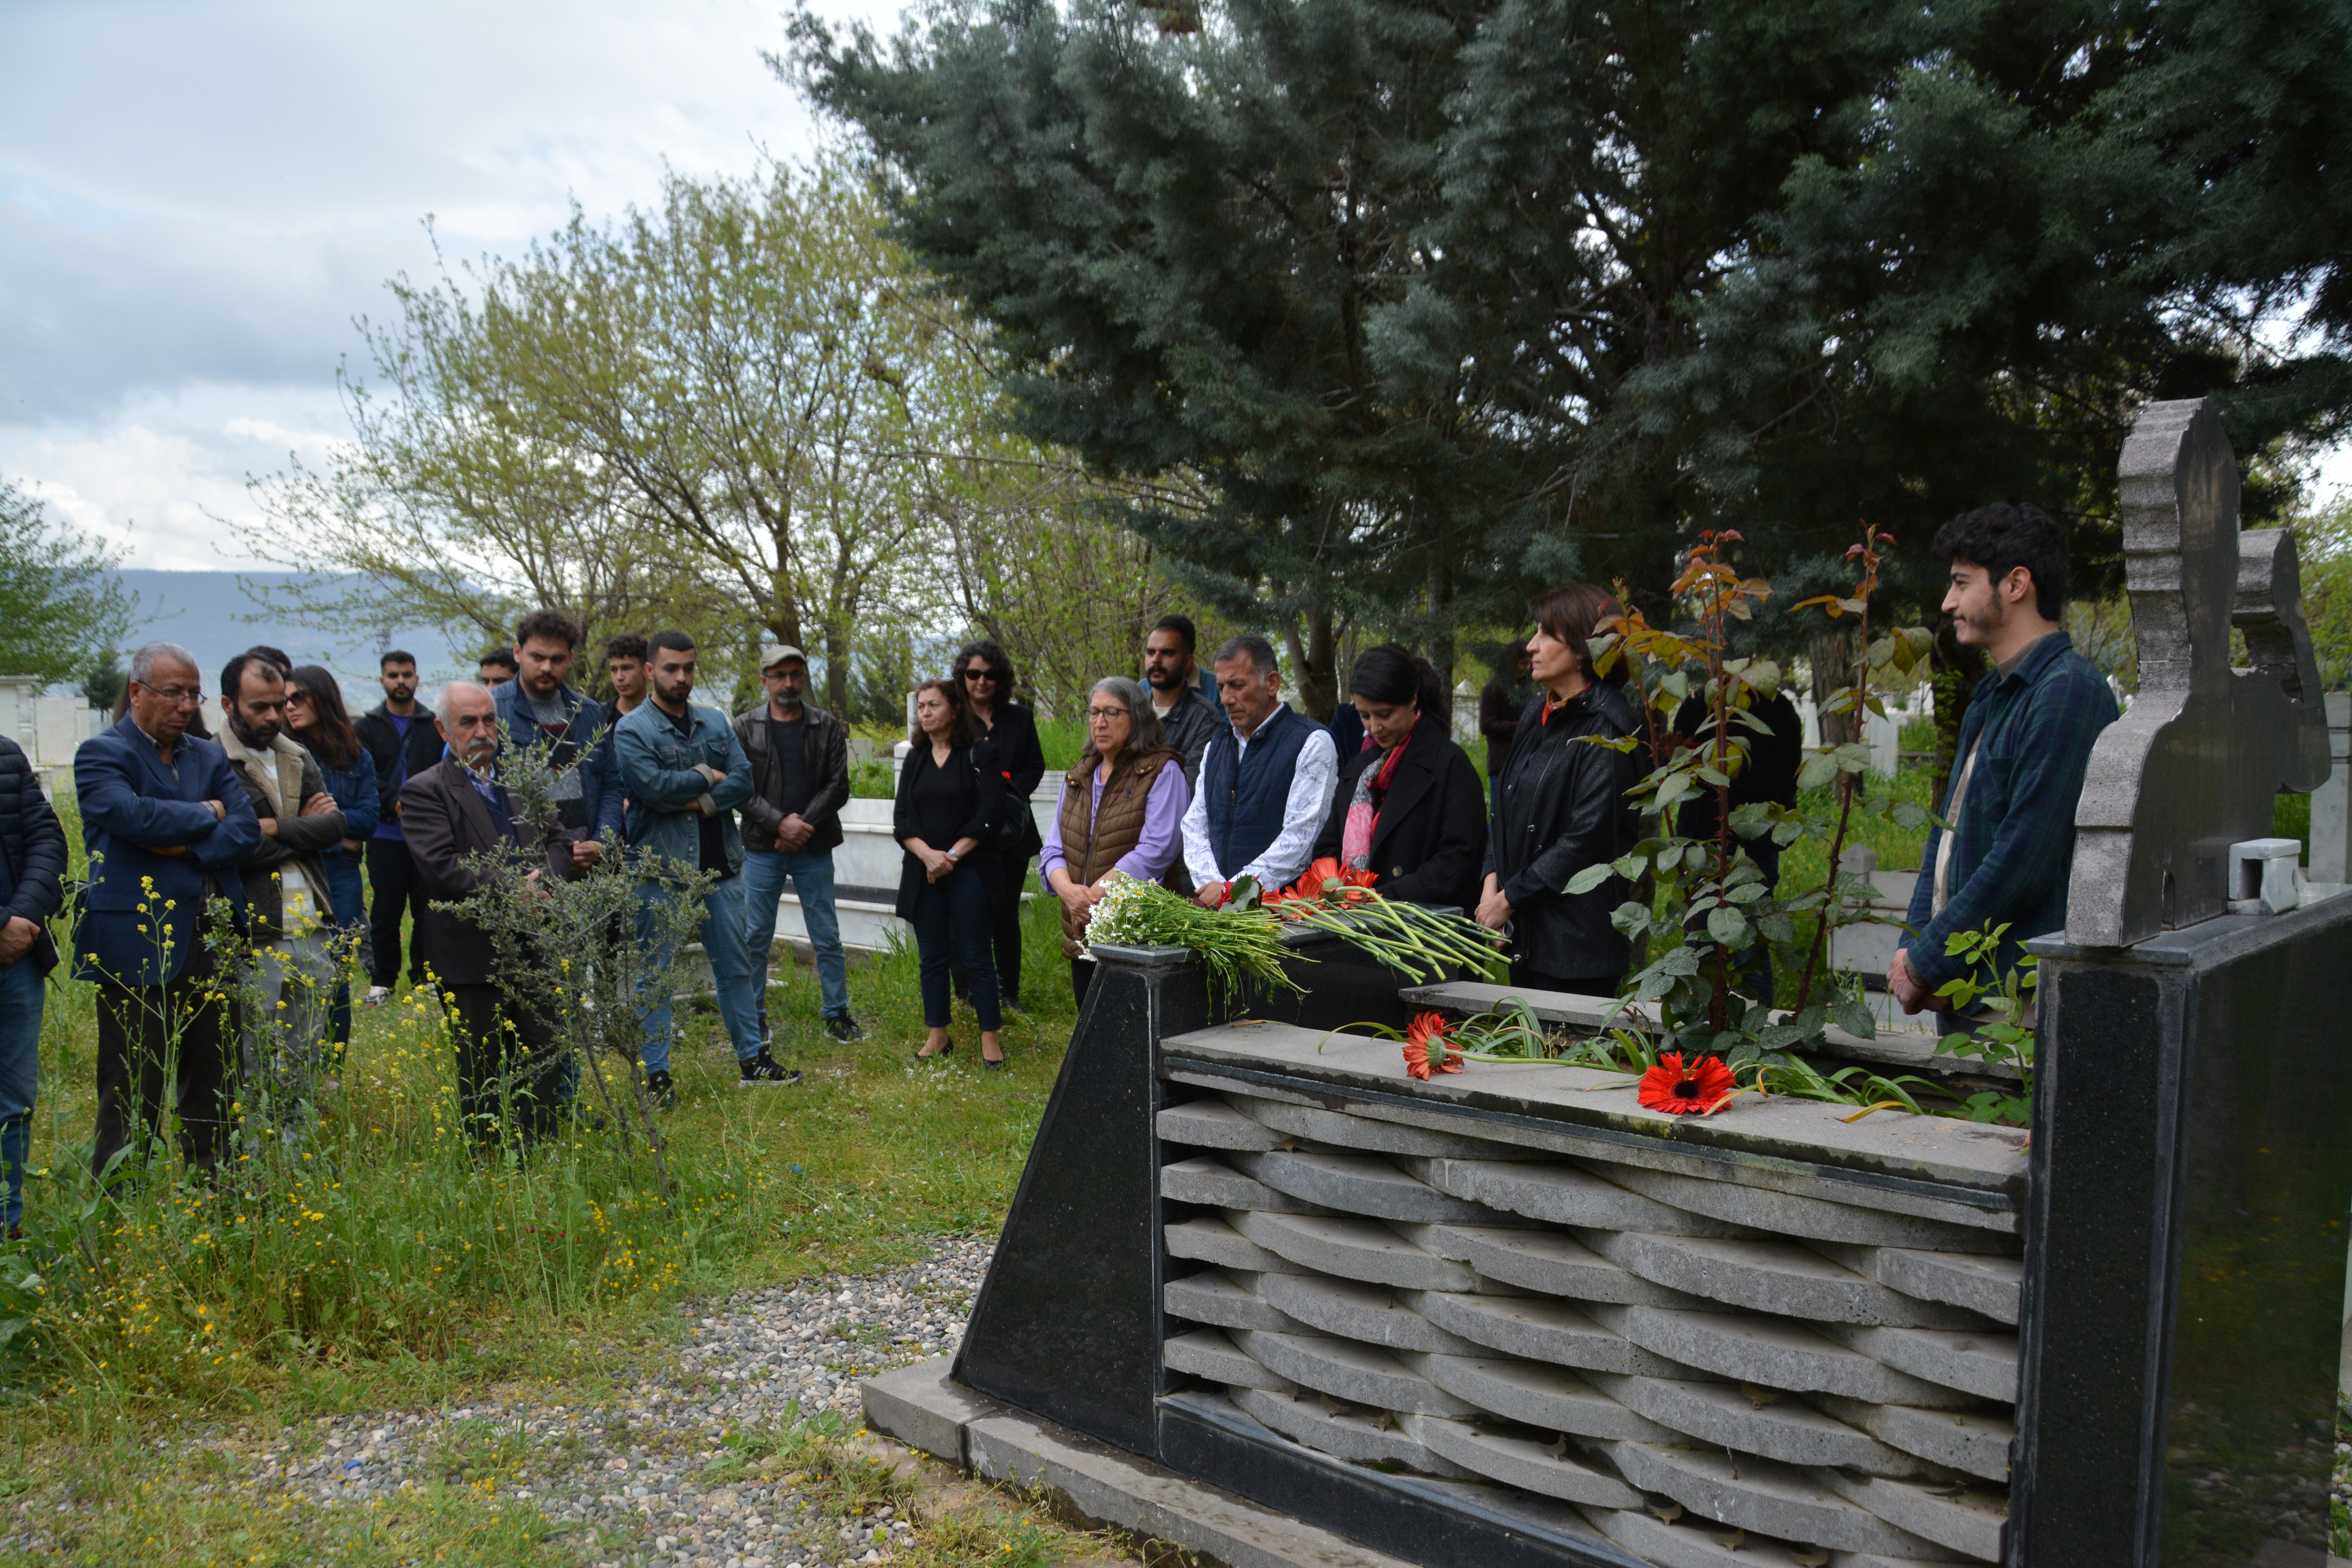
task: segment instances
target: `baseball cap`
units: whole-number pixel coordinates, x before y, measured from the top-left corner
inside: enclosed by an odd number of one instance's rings
[[[804,664],[808,662],[803,650],[793,646],[778,643],[769,643],[762,646],[760,668],[764,672],[786,659],[799,659]]]

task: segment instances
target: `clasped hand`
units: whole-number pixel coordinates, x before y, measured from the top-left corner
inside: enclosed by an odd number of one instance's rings
[[[0,925],[0,963],[13,963],[28,952],[39,934],[40,925],[27,917],[15,916]]]

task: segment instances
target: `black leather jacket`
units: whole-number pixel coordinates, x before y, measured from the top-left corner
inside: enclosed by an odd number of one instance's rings
[[[28,758],[15,741],[0,736],[0,855],[5,856],[14,890],[0,910],[0,923],[20,916],[42,927],[31,949],[18,962],[31,963],[43,974],[57,964],[58,953],[47,924],[63,908],[63,880],[68,867],[68,845],[61,823],[43,794]]]
[[[1639,817],[1626,793],[1645,770],[1640,756],[1586,742],[1581,736],[1620,738],[1639,732],[1639,717],[1630,700],[1613,685],[1599,685],[1572,699],[1544,723],[1542,697],[1531,702],[1521,717],[1504,766],[1498,803],[1485,864],[1514,907],[1509,950],[1513,961],[1551,976],[1596,976],[1621,973],[1629,961],[1629,942],[1610,924],[1610,913],[1633,893],[1633,884],[1614,877],[1585,894],[1567,895],[1565,886],[1580,869],[1621,857],[1638,841]]]
[[[803,851],[824,854],[839,846],[845,837],[838,813],[850,796],[845,728],[830,710],[810,704],[804,706],[804,773],[811,792],[808,804],[800,815],[814,831]],[[735,716],[731,726],[752,767],[754,792],[740,808],[740,835],[747,848],[773,851],[782,815],[771,801],[771,751],[768,735],[769,704],[764,701]]]

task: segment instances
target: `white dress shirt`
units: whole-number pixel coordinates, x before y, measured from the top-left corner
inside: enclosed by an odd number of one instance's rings
[[[1335,790],[1338,763],[1336,746],[1328,729],[1318,723],[1300,747],[1286,802],[1282,827],[1267,848],[1251,863],[1229,872],[1219,867],[1209,839],[1206,789],[1195,791],[1182,822],[1185,862],[1196,888],[1253,876],[1266,891],[1288,887],[1309,865],[1315,841],[1328,814]],[[1236,731],[1237,770],[1252,741]],[[1257,732],[1287,707],[1282,703],[1260,723]]]

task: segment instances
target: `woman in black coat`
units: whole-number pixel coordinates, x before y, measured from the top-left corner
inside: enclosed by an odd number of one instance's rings
[[[1045,773],[1045,763],[1033,710],[1011,700],[1017,675],[1012,661],[992,639],[965,645],[954,660],[955,682],[993,748],[1005,782],[1003,809],[992,833],[982,841],[972,861],[989,889],[992,908],[992,947],[1002,1007],[1019,1010],[1023,953],[1020,894],[1026,881],[1028,863],[1043,846],[1029,803]],[[957,995],[969,994],[968,978],[959,957],[954,974]]]
[[[904,852],[896,913],[914,927],[920,963],[920,986],[928,1039],[918,1055],[926,1058],[953,1050],[947,1030],[952,1005],[949,975],[951,952],[958,955],[971,982],[984,1063],[992,1069],[1003,1066],[999,992],[987,948],[993,921],[988,888],[974,859],[990,835],[1004,798],[1003,773],[955,681],[932,680],[917,687],[912,750],[899,772],[892,829]]]
[[[1593,675],[1588,645],[1599,625],[1620,612],[1613,597],[1591,584],[1575,584],[1541,595],[1531,605],[1538,627],[1528,644],[1534,679],[1546,694],[1523,712],[1503,767],[1476,919],[1507,933],[1514,986],[1613,997],[1630,958],[1629,941],[1610,923],[1611,912],[1632,894],[1632,883],[1612,876],[1590,891],[1570,895],[1564,889],[1585,868],[1620,858],[1638,839],[1638,818],[1627,794],[1643,769],[1635,754],[1587,742],[1586,737],[1619,739],[1638,733],[1640,716],[1614,682]]]
[[[1470,910],[1476,906],[1486,834],[1484,799],[1475,765],[1448,732],[1446,693],[1433,667],[1402,648],[1390,644],[1360,655],[1349,674],[1352,705],[1371,744],[1341,760],[1331,808],[1314,848],[1317,858],[1336,857],[1347,867],[1373,871],[1376,889],[1390,899]]]

